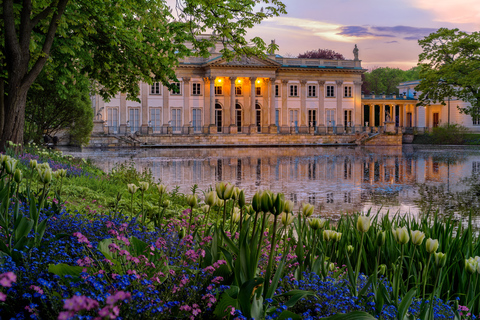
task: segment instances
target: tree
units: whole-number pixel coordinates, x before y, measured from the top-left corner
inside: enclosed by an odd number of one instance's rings
[[[409,81],[418,79],[419,67],[414,67],[405,71],[398,68],[383,67],[379,67],[365,73],[365,77],[363,81],[362,87],[362,91],[367,94],[371,94],[373,91],[377,94],[384,93],[389,94],[394,93],[399,94],[397,87],[400,82]]]
[[[286,13],[284,4],[278,0],[228,0],[222,1],[176,0],[176,16],[163,0],[53,0],[49,1],[29,0],[19,1],[3,0],[0,10],[0,33],[2,37],[0,43],[0,150],[4,147],[6,140],[21,143],[23,139],[26,101],[28,91],[44,67],[65,69],[60,82],[73,81],[86,76],[100,84],[95,88],[105,100],[118,92],[126,92],[129,99],[137,99],[140,82],[161,82],[168,86],[171,80],[176,80],[174,69],[178,64],[179,59],[193,55],[207,56],[210,47],[220,40],[223,44],[222,52],[227,59],[237,55],[262,55],[267,48],[265,42],[257,37],[250,40],[252,45],[245,40],[246,30],[266,18]],[[199,37],[200,33],[215,30],[214,34],[208,37]],[[265,3],[266,7],[256,11],[258,3]]]
[[[306,51],[305,53],[301,54],[298,55],[298,58],[315,59],[328,59],[341,60],[345,60],[345,57],[341,54],[334,51],[330,49],[316,49],[318,50]]]
[[[480,116],[480,32],[468,33],[453,29],[440,28],[437,32],[433,33],[418,42],[424,51],[419,55],[420,77],[421,81],[416,89],[421,92],[419,99],[419,105],[427,105],[438,102],[445,106],[445,100],[455,97],[464,101],[470,103],[470,107],[460,108],[460,112],[474,116]]]
[[[45,71],[42,71],[28,93],[26,107],[25,140],[30,141],[41,142],[44,135],[53,136],[57,134],[60,130],[67,130],[71,137],[72,141],[80,145],[88,143],[93,126],[93,110],[89,94],[89,86],[88,81],[68,86],[65,95],[58,94],[66,87],[54,79],[56,78],[49,77]]]

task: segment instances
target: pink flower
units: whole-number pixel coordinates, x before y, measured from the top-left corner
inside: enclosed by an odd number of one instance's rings
[[[6,294],[5,294],[2,292],[0,292],[0,302],[2,302],[6,301],[6,296],[7,298]]]
[[[0,274],[0,285],[2,285],[4,287],[11,287],[12,283],[15,282],[16,282],[17,276],[12,272],[5,272],[7,273]]]

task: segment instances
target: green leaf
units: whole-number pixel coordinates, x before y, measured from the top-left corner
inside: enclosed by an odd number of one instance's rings
[[[229,315],[229,311],[230,307],[234,307],[236,309],[240,308],[239,307],[238,300],[234,298],[231,297],[228,293],[229,292],[224,292],[221,296],[215,308],[214,313],[219,319],[223,319],[225,316]]]
[[[308,296],[312,296],[316,295],[312,292],[306,291],[303,292],[294,294],[285,304],[288,307],[292,307],[301,299]]]
[[[299,320],[303,319],[303,317],[290,311],[286,310],[284,310],[278,317],[277,319],[282,320],[291,319],[295,320]]]
[[[72,266],[65,264],[61,263],[56,265],[50,264],[48,266],[48,271],[60,277],[64,277],[66,275],[72,276],[74,278],[79,278],[80,275],[84,268],[85,267],[76,266]]]
[[[413,297],[414,297],[416,292],[416,288],[412,288],[403,298],[398,308],[397,317],[397,319],[401,319],[403,320],[412,302]]]
[[[240,308],[245,317],[249,319],[252,317],[252,309],[251,311],[252,303],[252,295],[254,291],[260,289],[259,286],[263,285],[265,279],[261,278],[255,278],[247,281],[241,285],[239,294],[238,299],[240,306]]]
[[[132,250],[129,250],[129,251],[132,256],[137,257],[141,255],[145,255],[146,251],[146,250],[149,246],[148,244],[142,241],[137,238],[132,236],[129,240],[130,241]]]
[[[17,241],[22,237],[27,237],[30,232],[32,229],[34,224],[32,220],[27,218],[23,216],[19,220],[18,224],[15,228],[15,241]]]

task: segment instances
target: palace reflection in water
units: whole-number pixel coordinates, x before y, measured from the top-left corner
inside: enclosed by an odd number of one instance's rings
[[[440,186],[451,192],[462,191],[470,187],[463,181],[480,172],[480,148],[434,148],[411,146],[404,147],[306,148],[247,148],[171,149],[111,150],[106,151],[88,150],[81,153],[67,152],[76,156],[88,157],[103,169],[108,171],[114,168],[116,163],[133,160],[136,168],[140,170],[147,168],[151,170],[155,178],[170,186],[179,185],[181,192],[187,193],[193,184],[197,184],[202,191],[212,187],[218,181],[229,181],[244,189],[248,199],[258,190],[270,189],[274,192],[283,192],[286,198],[292,200],[296,203],[307,202],[315,205],[317,213],[336,215],[342,212],[365,211],[371,208],[375,210],[417,213],[420,199],[419,185]]]

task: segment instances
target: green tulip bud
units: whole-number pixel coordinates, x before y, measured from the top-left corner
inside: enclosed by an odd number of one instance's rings
[[[59,170],[52,172],[52,174],[53,178],[58,179],[59,179]]]
[[[426,251],[431,254],[437,251],[439,244],[438,240],[434,240],[430,238],[426,240]]]
[[[238,202],[240,207],[242,208],[246,205],[245,194],[244,190],[243,189],[239,191],[238,198]]]
[[[221,198],[216,198],[216,206],[221,207],[225,206],[224,205],[224,200],[220,199]]]
[[[128,191],[129,193],[134,194],[137,192],[138,188],[135,184],[129,184],[127,185]]]
[[[224,197],[223,200],[227,200],[231,198],[232,198],[234,191],[235,186],[229,183],[227,183],[225,187]]]
[[[288,226],[289,225],[294,221],[294,217],[293,214],[284,212],[281,215],[281,221],[284,226]]]
[[[149,188],[149,183],[144,181],[140,182],[139,183],[139,189],[143,192],[147,191]]]
[[[196,195],[187,195],[186,199],[189,206],[193,208],[194,207],[197,205],[197,199]]]
[[[309,220],[308,221],[308,222],[310,226],[313,230],[323,229],[324,225],[325,227],[326,220],[319,218],[313,218]]]
[[[211,207],[214,206],[217,198],[217,195],[215,191],[211,191],[207,193],[205,197],[205,203]]]
[[[14,181],[18,184],[20,183],[23,177],[22,171],[20,169],[16,169],[14,175]]]
[[[232,222],[236,224],[240,222],[240,209],[236,207],[233,210],[232,216],[231,218]]]
[[[261,200],[261,207],[263,212],[270,212],[274,211],[273,208],[273,203],[272,194],[267,190],[266,190],[262,193]]]
[[[347,248],[347,254],[350,255],[354,252],[354,247],[352,245],[348,245]]]
[[[260,212],[262,210],[261,205],[261,194],[258,192],[253,196],[252,201],[252,208],[253,208],[255,212]]]
[[[240,194],[240,190],[239,188],[234,186],[232,195],[232,199],[237,200],[238,200],[239,194]]]
[[[170,201],[168,200],[164,200],[162,203],[162,207],[165,208],[166,208],[170,205]]]
[[[255,214],[255,210],[253,209],[252,205],[246,205],[245,208],[245,212],[249,215],[253,215]]]
[[[224,195],[226,187],[225,183],[224,182],[220,182],[215,185],[217,186],[215,186],[218,198],[223,199],[224,199]]]
[[[36,169],[37,165],[38,165],[37,160],[30,160],[29,165],[30,168],[32,169]]]
[[[284,211],[288,213],[292,213],[293,211],[294,204],[293,201],[289,200],[285,201],[285,204]]]
[[[160,184],[156,186],[158,191],[161,195],[164,193],[166,193],[167,189],[168,188],[164,185],[162,184]]]
[[[313,214],[314,210],[314,206],[310,204],[306,203],[303,203],[302,206],[302,213],[304,217],[309,217]]]
[[[333,263],[329,263],[328,267],[329,271],[333,272],[335,269],[335,264]]]
[[[335,241],[339,242],[341,240],[342,234],[343,233],[335,232]]]
[[[15,171],[17,164],[18,161],[12,158],[9,158],[5,163],[5,167],[7,175],[8,174],[13,174]]]
[[[279,193],[275,196],[274,197],[273,206],[274,210],[273,214],[276,216],[280,215],[284,210],[284,205],[285,201],[283,199],[283,194]]]
[[[446,254],[441,252],[437,252],[439,253],[434,253],[435,261],[436,266],[440,268],[444,267],[446,263]],[[478,271],[478,260],[477,262],[477,273]]]
[[[328,242],[331,241],[335,241],[336,239],[336,232],[332,230],[324,230],[323,233],[323,240]]]
[[[209,212],[210,208],[210,207],[209,205],[205,205],[201,207],[202,212],[205,213],[205,214]]]
[[[408,236],[408,231],[406,227],[401,227],[403,228],[398,228],[394,230],[393,231],[394,237],[397,242],[398,243],[402,245],[407,244],[410,239],[409,234]]]
[[[5,162],[10,158],[8,155],[1,154],[3,155],[0,155],[0,165],[4,167],[5,166]]]
[[[371,222],[370,223],[370,218],[366,216],[358,216],[357,221],[357,230],[363,233],[365,233],[369,230]]]
[[[377,232],[376,243],[378,247],[380,247],[384,245],[386,238],[386,232],[384,231],[379,231]]]
[[[465,269],[468,273],[472,274],[475,273],[476,270],[478,265],[477,261],[473,258],[472,257],[470,258],[465,260]]]
[[[41,166],[43,167],[38,166],[37,169],[39,176],[40,181],[44,184],[47,184],[51,182],[52,178],[52,172],[50,168],[49,167]]]
[[[423,265],[422,262],[418,261],[417,266],[417,267],[419,271],[419,272],[423,269]]]
[[[419,246],[417,245],[421,245],[425,237],[425,234],[422,232],[418,230],[414,230],[416,231],[410,231],[410,233],[412,241],[413,244]]]
[[[387,268],[388,267],[384,264],[382,264],[379,266],[378,273],[383,276],[384,275],[385,275]]]

